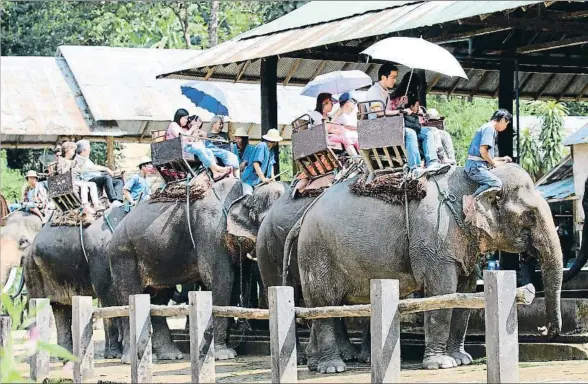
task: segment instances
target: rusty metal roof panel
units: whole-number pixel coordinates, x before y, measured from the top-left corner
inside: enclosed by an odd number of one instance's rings
[[[9,137],[22,136],[20,135],[51,137],[58,135],[91,135],[90,130],[63,75],[54,57],[2,57],[0,62],[1,74],[1,127],[0,131],[4,140]]]
[[[234,63],[316,47],[354,39],[380,35],[432,25],[488,13],[498,12],[540,2],[541,1],[431,1],[427,2],[406,3],[402,6],[315,25],[309,27],[304,23],[296,29],[278,30],[271,34],[253,37],[253,33],[237,37],[206,51],[191,59],[173,63],[162,75],[168,75],[175,72],[224,64]],[[348,2],[321,2],[322,13],[328,16],[330,8],[347,7]],[[317,6],[313,2],[300,8],[301,12],[307,7],[314,10]],[[256,35],[264,31],[260,28],[255,30]]]

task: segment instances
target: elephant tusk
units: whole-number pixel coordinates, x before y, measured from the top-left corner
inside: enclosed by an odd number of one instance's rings
[[[14,284],[16,277],[17,271],[17,267],[12,267],[9,273],[9,276],[2,290],[2,293],[8,293]]]

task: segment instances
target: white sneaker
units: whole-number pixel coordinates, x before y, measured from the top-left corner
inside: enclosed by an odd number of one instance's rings
[[[111,201],[110,206],[112,208],[119,207],[123,204],[120,201],[116,200],[112,202]]]
[[[418,179],[425,175],[427,172],[427,170],[419,167],[414,169],[410,172],[410,177],[411,175],[412,179]]]
[[[426,167],[426,169],[427,173],[434,174],[439,174],[447,172],[451,167],[451,165],[449,164],[441,164],[438,162],[434,162],[430,164]]]

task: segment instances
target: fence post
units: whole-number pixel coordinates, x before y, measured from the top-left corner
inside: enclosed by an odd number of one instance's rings
[[[152,383],[152,335],[150,313],[151,306],[149,294],[130,295],[129,298],[130,341],[131,341],[130,349],[131,357],[131,381],[134,383]]]
[[[371,311],[370,328],[371,326],[371,383],[400,383],[400,315],[398,311],[399,297],[399,280],[375,279],[371,281],[370,293]]]
[[[74,363],[73,375],[75,383],[87,382],[94,376],[94,345],[92,340],[93,330],[92,316],[93,312],[92,297],[88,296],[74,296],[72,299],[72,330],[73,354],[79,358],[79,362]]]
[[[51,307],[49,299],[31,299],[29,307],[31,312],[35,317],[35,326],[39,335],[39,341],[49,342],[51,331]],[[31,357],[30,370],[30,376],[32,380],[40,381],[49,376],[50,368],[50,357],[47,351],[38,351]]]
[[[189,319],[190,341],[191,370],[192,380],[193,383],[215,383],[215,377],[214,335],[214,318],[212,314],[212,291],[191,291],[188,293],[189,301]]]
[[[10,316],[6,316],[2,315],[4,316],[0,316],[0,347],[2,348],[6,348],[7,343],[11,333],[12,320],[11,320]]]
[[[293,383],[297,382],[297,361],[296,338],[294,297],[293,287],[283,286],[276,287],[269,287],[268,292],[270,339],[272,383]]]
[[[487,368],[487,383],[519,383],[519,362],[518,329],[516,294],[516,271],[490,271],[484,270],[485,315]]]

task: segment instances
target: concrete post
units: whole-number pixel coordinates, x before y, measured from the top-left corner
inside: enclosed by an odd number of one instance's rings
[[[484,271],[485,316],[487,365],[487,383],[519,383],[519,362],[518,329],[516,294],[516,271]]]
[[[31,299],[29,307],[31,312],[35,317],[35,322],[34,326],[39,334],[39,341],[49,342],[51,331],[51,307],[49,299]],[[50,357],[47,351],[38,351],[31,357],[30,368],[30,375],[31,379],[38,382],[43,380],[49,376],[50,368]]]
[[[270,330],[270,342],[272,375],[272,383],[293,383],[297,382],[297,359],[295,319],[294,292],[292,287],[279,286],[277,287],[269,287],[268,296],[270,316],[269,320]]]
[[[212,314],[212,291],[192,291],[188,293],[189,301],[189,311],[190,349],[191,367],[192,383],[215,383],[215,377],[214,335],[214,318]]]
[[[75,383],[89,382],[94,374],[94,347],[92,339],[93,333],[92,313],[93,315],[92,297],[88,296],[74,296],[72,299],[72,332],[73,354],[81,360],[74,363],[73,375]]]
[[[129,307],[130,339],[131,343],[130,347],[131,359],[131,379],[132,383],[152,383],[152,334],[150,314],[150,295],[147,294],[129,295]]]
[[[400,382],[400,314],[398,311],[399,297],[399,280],[391,280],[373,279],[371,283],[370,291],[371,313],[371,383],[396,383]]]

